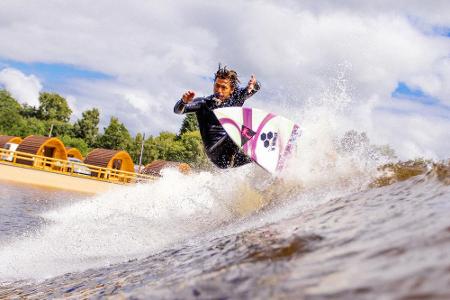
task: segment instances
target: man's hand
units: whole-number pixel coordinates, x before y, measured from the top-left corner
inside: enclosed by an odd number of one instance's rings
[[[185,92],[182,97],[182,101],[186,104],[187,104],[191,102],[195,96],[195,92],[191,90],[189,90]]]
[[[247,86],[247,92],[250,93],[254,90],[254,87],[256,83],[256,78],[254,74],[252,74]]]

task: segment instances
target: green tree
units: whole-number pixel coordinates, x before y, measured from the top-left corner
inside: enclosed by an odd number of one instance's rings
[[[146,164],[154,160],[160,159],[165,160],[183,162],[187,163],[195,167],[202,168],[209,167],[210,165],[209,161],[203,149],[203,145],[199,131],[193,131],[191,132],[187,132],[180,136],[178,136],[170,132],[161,132],[157,137],[151,137],[145,141],[143,160],[143,164]]]
[[[199,127],[197,119],[195,114],[191,113],[187,114],[183,120],[182,125],[180,129],[180,133],[179,136],[183,135],[184,133],[189,132],[198,131],[199,129]]]
[[[143,140],[143,135],[140,133],[138,133],[126,149],[132,158],[135,164],[138,164]]]
[[[82,118],[78,120],[74,125],[73,129],[74,133],[74,137],[81,138],[86,142],[89,147],[94,147],[96,144],[98,136],[98,127],[100,119],[100,113],[97,108],[93,108],[93,109],[82,112]]]
[[[193,166],[201,168],[209,166],[209,161],[204,150],[202,140],[199,131],[194,131],[190,132],[187,132],[181,135],[181,142],[184,148],[181,161],[188,163]]]
[[[5,90],[0,90],[0,132],[4,134],[11,135],[17,135],[20,131],[23,125],[23,118],[20,114],[21,109],[21,105]]]
[[[36,118],[25,118],[24,117],[22,126],[19,129],[17,134],[16,135],[20,136],[25,137],[29,135],[48,135],[50,127],[45,121],[40,120]]]
[[[352,152],[363,149],[367,149],[368,148],[370,143],[366,133],[364,132],[360,133],[354,130],[351,130],[346,132],[340,142],[340,149],[346,152]]]
[[[40,94],[39,100],[40,104],[37,113],[39,119],[46,120],[56,120],[65,122],[69,122],[72,111],[68,105],[66,99],[59,95],[55,93],[50,93],[44,92]]]
[[[127,149],[131,141],[131,137],[126,127],[115,117],[111,117],[109,126],[104,129],[104,135],[100,136],[98,146],[102,148],[110,149],[121,150]]]
[[[65,146],[74,147],[80,150],[81,154],[85,157],[89,151],[89,147],[88,146],[84,140],[80,138],[77,138],[65,135],[63,135],[59,137],[64,144]]]
[[[370,152],[379,157],[383,157],[388,159],[390,160],[397,159],[397,157],[395,151],[390,146],[386,144],[387,145],[371,145],[371,147]]]
[[[158,159],[173,161],[183,161],[183,153],[185,152],[185,148],[180,139],[178,139],[176,134],[169,132],[161,132],[159,136],[150,138],[146,141],[145,146],[146,159],[148,157],[149,162]]]
[[[38,116],[38,110],[36,107],[32,106],[29,105],[25,103],[22,107],[21,112],[20,112],[23,117],[28,118],[37,118]]]
[[[60,136],[64,135],[69,136],[73,136],[73,126],[71,123],[55,120],[50,120],[46,121],[42,121],[46,124],[49,133],[51,128],[51,136],[55,137],[56,136]]]
[[[183,162],[183,155],[186,151],[183,143],[179,140],[175,134],[168,132],[162,132],[155,140],[159,145],[162,156],[161,158],[170,161],[174,161]]]
[[[159,155],[159,150],[156,146],[155,141],[153,136],[150,136],[150,137],[146,139],[144,143],[143,162],[144,165],[149,163],[156,159],[158,159]]]
[[[395,159],[396,157],[395,151],[388,145],[377,145],[371,144],[369,138],[365,132],[358,132],[354,130],[351,130],[346,132],[338,145],[337,150],[342,152],[351,153],[357,152],[365,154],[369,158],[377,160],[381,158],[390,159]]]

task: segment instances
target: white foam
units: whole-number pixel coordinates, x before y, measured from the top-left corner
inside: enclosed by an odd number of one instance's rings
[[[232,172],[214,174],[205,172],[188,176],[169,170],[165,173],[163,178],[152,183],[130,187],[121,187],[100,196],[73,204],[69,206],[48,212],[42,216],[49,222],[36,233],[13,242],[0,249],[0,278],[6,279],[29,278],[41,279],[72,271],[82,270],[93,267],[97,267],[149,255],[204,231],[213,229],[237,217],[233,209],[233,198],[238,198],[234,190],[250,172],[251,167]]]
[[[376,167],[388,159],[375,153],[369,153],[368,149],[369,143],[361,147],[356,147],[351,151],[341,151],[341,141],[346,132],[354,130],[359,134],[364,133],[360,126],[362,110],[369,109],[367,103],[362,103],[354,99],[351,94],[352,89],[346,79],[345,70],[350,66],[344,65],[342,70],[338,72],[336,79],[330,80],[330,87],[315,98],[308,99],[295,110],[291,109],[285,113],[300,124],[301,134],[297,141],[297,149],[289,163],[283,175],[284,179],[300,183],[306,188],[325,187],[333,186],[336,190],[337,185],[345,184],[339,189],[345,189],[352,185],[349,180],[358,179],[360,185],[370,180],[371,175],[375,173]]]

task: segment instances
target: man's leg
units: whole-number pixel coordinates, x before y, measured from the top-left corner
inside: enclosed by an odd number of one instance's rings
[[[234,154],[231,161],[231,166],[229,167],[238,167],[249,163],[252,162],[251,158],[246,155],[239,150],[239,151]]]
[[[230,167],[231,159],[233,155],[233,150],[227,142],[223,143],[218,147],[216,147],[211,151],[207,151],[207,155],[211,162],[219,168],[224,169],[225,169]]]
[[[240,148],[228,137],[218,146],[214,148],[212,151],[208,151],[207,154],[210,160],[218,167],[224,169],[228,168],[241,166],[253,162],[250,158],[242,152]]]

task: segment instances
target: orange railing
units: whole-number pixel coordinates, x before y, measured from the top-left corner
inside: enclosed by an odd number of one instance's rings
[[[141,174],[114,169],[101,167],[60,159],[42,156],[16,151],[12,151],[0,148],[0,162],[18,166],[46,171],[55,173],[92,179],[97,180],[123,184],[139,182],[143,182],[155,179],[156,177],[144,174]]]

